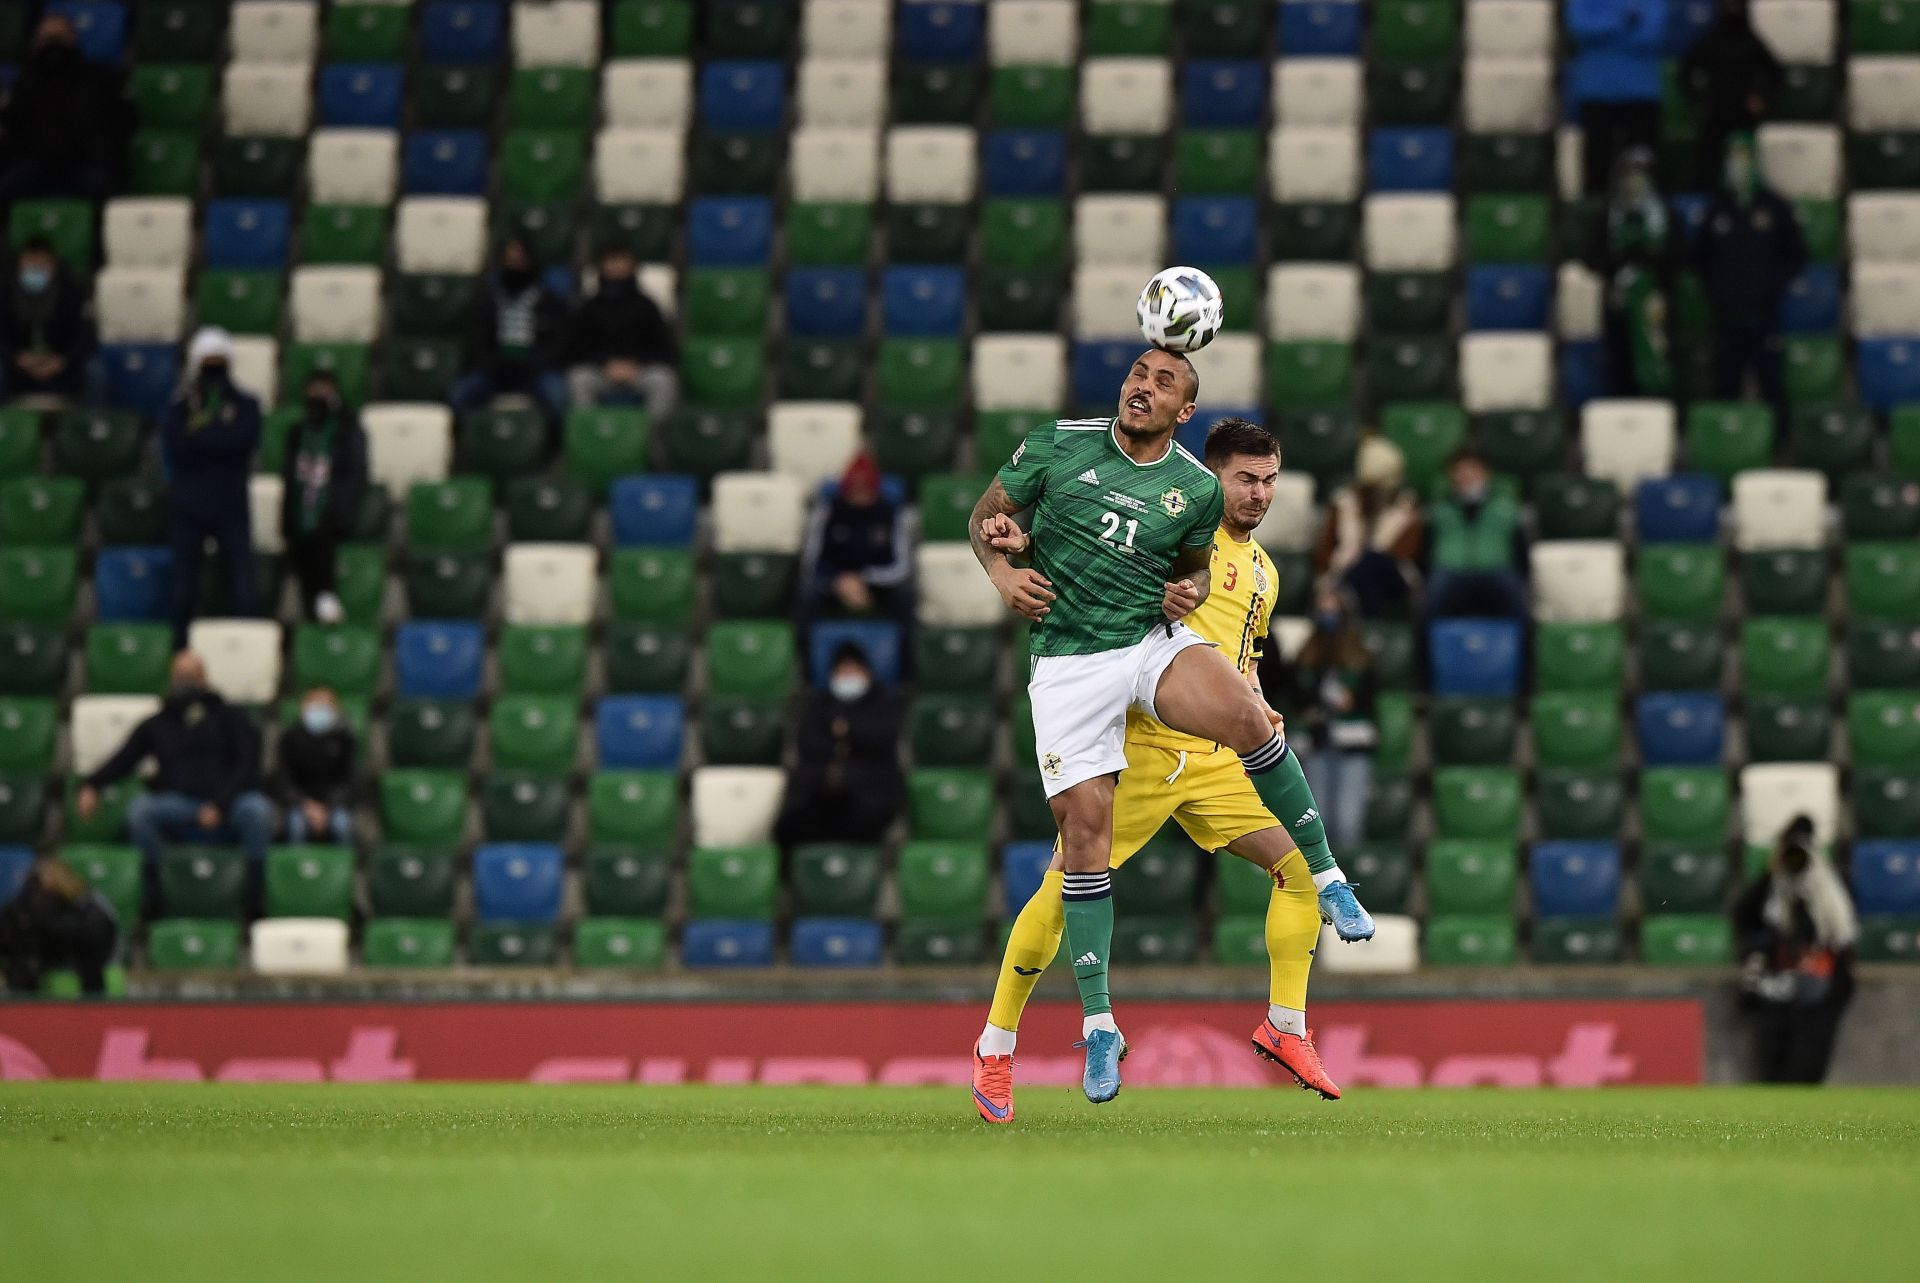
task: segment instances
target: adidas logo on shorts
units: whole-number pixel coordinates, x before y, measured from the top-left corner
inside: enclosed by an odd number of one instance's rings
[[[1089,951],[1074,960],[1073,966],[1090,966],[1099,965],[1100,959],[1094,951]]]
[[[1094,469],[1090,468],[1079,475],[1078,480],[1086,483],[1095,485],[1099,484],[1097,475]]]

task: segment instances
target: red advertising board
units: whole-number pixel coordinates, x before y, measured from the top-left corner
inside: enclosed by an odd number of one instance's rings
[[[984,1018],[981,1005],[952,1003],[552,1003],[141,1003],[0,1005],[0,1079],[291,1081],[451,1081],[964,1084],[969,1075],[968,1049]],[[1702,1078],[1703,1019],[1697,1000],[1613,1001],[1394,1001],[1323,1004],[1312,1011],[1317,1043],[1331,1074],[1347,1087],[1536,1086],[1696,1083]],[[1121,1012],[1132,1050],[1127,1066],[1128,1086],[1273,1086],[1280,1077],[1248,1051],[1246,1037],[1260,1012],[1246,1004],[1140,1001]],[[1078,1010],[1068,1003],[1038,1003],[1029,1009],[1021,1031],[1021,1082],[1061,1086],[1079,1081]]]

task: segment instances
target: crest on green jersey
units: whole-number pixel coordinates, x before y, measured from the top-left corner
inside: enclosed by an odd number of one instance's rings
[[[1159,502],[1169,516],[1177,518],[1183,514],[1187,507],[1187,500],[1182,490],[1176,487],[1164,492],[1159,498]]]

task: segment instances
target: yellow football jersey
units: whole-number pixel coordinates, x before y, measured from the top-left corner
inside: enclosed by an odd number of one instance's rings
[[[1252,675],[1265,643],[1272,616],[1276,573],[1268,557],[1252,538],[1238,543],[1223,529],[1216,530],[1211,558],[1211,588],[1207,598],[1185,621],[1202,638],[1218,647],[1243,674]],[[1136,709],[1128,713],[1126,740],[1189,752],[1210,752],[1215,743],[1179,733]]]

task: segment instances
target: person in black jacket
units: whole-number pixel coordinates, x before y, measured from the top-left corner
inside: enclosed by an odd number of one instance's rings
[[[1721,186],[1708,210],[1694,253],[1713,321],[1713,393],[1718,399],[1742,399],[1750,373],[1781,423],[1785,405],[1778,313],[1791,281],[1809,261],[1805,238],[1792,205],[1765,184],[1751,134],[1735,134],[1727,142]]]
[[[51,395],[74,399],[91,398],[94,384],[89,364],[96,350],[96,333],[87,315],[86,291],[63,269],[49,241],[38,235],[25,241],[18,254],[13,280],[0,296],[0,388],[6,396]]]
[[[1859,930],[1857,915],[1844,884],[1817,845],[1812,819],[1799,815],[1783,830],[1767,868],[1742,892],[1734,908],[1734,928],[1743,963],[1742,980],[1743,1004],[1754,1019],[1754,1077],[1763,1082],[1820,1083],[1826,1076],[1842,1018],[1854,992],[1854,963]]]
[[[351,729],[346,726],[333,691],[326,686],[313,686],[302,696],[299,721],[281,736],[278,747],[277,791],[286,812],[286,826],[290,842],[352,842],[351,799],[355,768],[355,741]]]
[[[45,970],[68,967],[78,974],[83,995],[95,997],[105,994],[105,969],[112,957],[119,929],[112,906],[65,863],[49,855],[36,861],[15,897],[0,907],[0,978],[9,992],[37,993]]]
[[[776,827],[776,838],[786,850],[805,843],[830,841],[873,842],[883,835],[899,811],[905,786],[897,754],[902,715],[895,693],[879,688],[864,651],[848,642],[834,654],[827,691],[813,690],[800,719],[797,736],[798,762],[788,779],[787,789]]]
[[[600,251],[598,289],[582,303],[572,320],[569,382],[572,404],[579,408],[612,403],[643,402],[655,423],[664,419],[676,402],[678,353],[675,336],[660,306],[638,286],[636,260],[630,247],[615,240]]]
[[[316,370],[307,379],[301,417],[292,424],[282,452],[282,534],[288,558],[299,581],[303,602],[312,618],[327,625],[340,623],[345,614],[335,590],[338,547],[353,528],[368,479],[367,443],[358,416],[344,405],[336,378],[330,371]]]
[[[909,581],[912,541],[905,512],[884,495],[881,473],[871,455],[863,452],[851,460],[831,501],[816,505],[810,517],[801,565],[810,588],[802,603],[808,613],[858,616],[884,612],[909,623],[913,613],[913,598]]]
[[[123,157],[136,120],[122,72],[113,67],[84,60],[72,19],[61,13],[48,13],[38,23],[28,56],[0,113],[0,216],[22,198],[52,195],[75,195],[99,204],[118,190]]]
[[[566,381],[562,368],[567,348],[568,315],[566,302],[544,283],[528,242],[515,234],[504,241],[476,318],[472,367],[454,383],[449,400],[458,412],[479,408],[501,392],[531,395],[556,428],[568,407]]]
[[[161,458],[169,485],[169,539],[172,552],[173,598],[172,619],[175,647],[184,649],[196,605],[206,543],[217,543],[227,574],[227,611],[234,616],[249,616],[256,612],[249,491],[254,455],[261,437],[263,417],[259,400],[232,382],[233,341],[224,329],[205,327],[189,343],[186,381],[167,409],[160,428]]]
[[[146,793],[133,800],[128,811],[129,836],[142,853],[151,880],[169,838],[190,837],[200,841],[237,842],[244,850],[257,879],[272,836],[274,811],[261,789],[261,737],[250,717],[209,687],[202,658],[184,650],[172,660],[168,692],[160,710],[135,727],[118,751],[84,780],[75,798],[76,814],[86,821],[99,806],[99,790],[127,777],[149,759],[156,766]]]
[[[1784,74],[1779,60],[1752,26],[1747,0],[1722,0],[1715,23],[1697,39],[1681,65],[1681,86],[1696,101],[1699,117],[1700,176],[1704,181],[1719,166],[1730,134],[1749,132],[1758,126],[1784,87]]]

